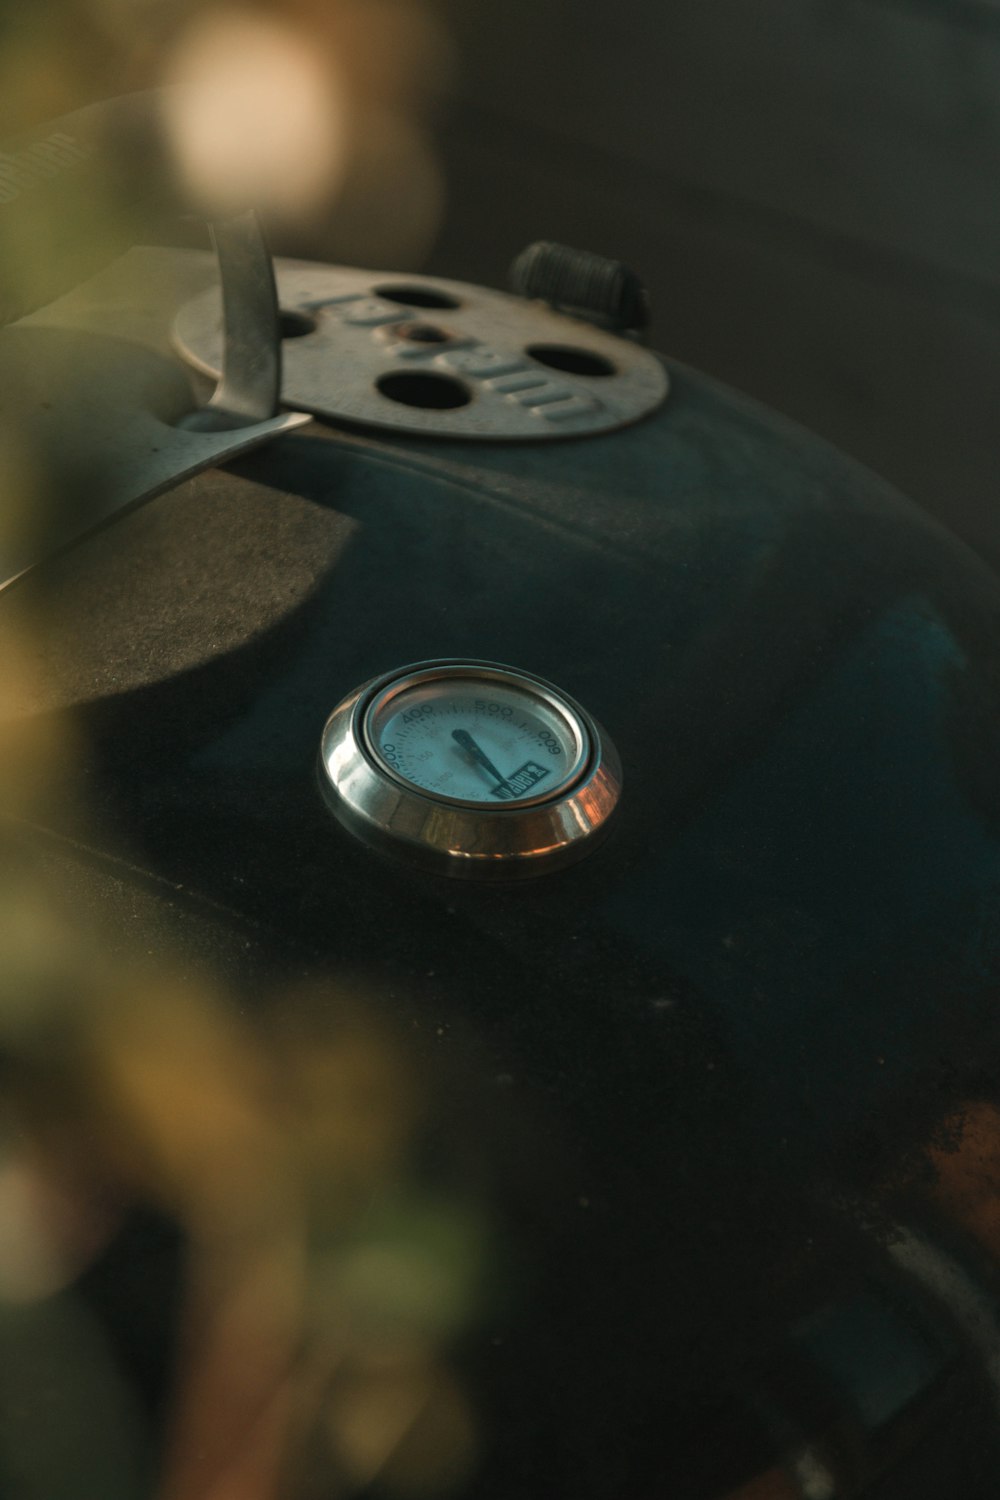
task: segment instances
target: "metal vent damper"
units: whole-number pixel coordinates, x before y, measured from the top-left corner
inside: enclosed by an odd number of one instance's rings
[[[418,435],[483,440],[542,440],[604,432],[632,424],[660,405],[668,392],[668,378],[662,363],[644,347],[580,318],[567,316],[545,303],[441,278],[377,272],[279,259],[276,264],[283,333],[283,400],[289,405],[327,418]],[[218,376],[223,345],[221,301],[214,287],[193,298],[179,313],[174,332],[181,354],[202,372]]]

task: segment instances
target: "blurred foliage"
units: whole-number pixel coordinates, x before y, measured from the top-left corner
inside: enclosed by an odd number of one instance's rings
[[[311,129],[307,144],[291,135],[294,148],[270,179],[273,227],[280,249],[317,258],[410,268],[428,252],[441,214],[443,186],[426,123],[454,66],[451,46],[436,13],[418,0],[273,0],[264,4],[234,4],[227,0],[47,0],[26,7],[7,0],[0,11],[0,140],[14,140],[23,132],[93,102],[197,77],[218,101],[247,99],[246,115],[237,133],[245,139],[245,162],[259,171],[262,158],[273,158],[292,117]],[[296,199],[291,212],[284,196],[288,178],[312,183],[311,200]],[[315,174],[304,171],[310,151],[317,158]]]
[[[476,1454],[476,1420],[448,1353],[482,1316],[492,1233],[486,1200],[428,1178],[420,1163],[430,1083],[395,1029],[380,1019],[377,997],[329,983],[303,994],[282,992],[251,1022],[203,981],[109,963],[85,934],[75,931],[32,870],[31,857],[10,845],[0,900],[0,946],[6,958],[0,983],[0,1366],[19,1370],[16,1397],[0,1388],[0,1473],[11,1496],[139,1495],[151,1463],[158,1469],[152,1493],[165,1497],[348,1495],[377,1481],[387,1493],[442,1493],[467,1476]],[[120,1237],[137,1205],[178,1226],[184,1250],[172,1413],[160,1464],[106,1332],[75,1289]],[[154,1267],[142,1296],[162,1296]],[[97,1421],[101,1443],[86,1437]]]
[[[43,623],[22,609],[9,615],[0,706],[0,1489],[6,1500],[235,1500],[348,1495],[373,1486],[405,1496],[446,1492],[466,1478],[477,1457],[477,1419],[452,1353],[484,1313],[493,1232],[487,1192],[428,1174],[420,1145],[434,1113],[432,1082],[365,986],[331,982],[275,995],[250,1018],[218,979],[176,968],[168,957],[116,960],[75,917],[33,845],[33,832],[61,822],[93,830],[93,810],[75,804],[81,741],[67,716],[31,712],[33,675],[45,672]],[[423,117],[449,66],[448,46],[419,4],[393,0],[279,0],[267,6],[212,5],[185,0],[42,0],[0,8],[0,138],[9,142],[88,103],[181,79],[201,100],[189,119],[227,184],[251,168],[276,230],[295,248],[326,256],[412,264],[433,235],[442,193]],[[5,306],[42,300],[63,254],[91,241],[100,260],[130,241],[131,219],[99,177],[71,172],[35,213],[21,188],[2,205]],[[0,432],[0,548],[10,557],[36,538],[40,519],[101,477],[77,472],[55,445],[31,448],[13,417]],[[93,1287],[110,1281],[134,1325],[133,1370],[101,1313]],[[136,1218],[160,1226],[148,1264],[135,1252]],[[70,369],[41,403],[73,401]],[[309,193],[289,198],[293,167]],[[311,150],[323,170],[297,172]],[[30,328],[17,348],[30,365]],[[205,186],[190,179],[192,203]]]

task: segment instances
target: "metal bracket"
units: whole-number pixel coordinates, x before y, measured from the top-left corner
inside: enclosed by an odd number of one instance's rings
[[[181,425],[189,430],[222,431],[266,421],[277,413],[281,382],[281,341],[280,318],[273,264],[255,214],[250,212],[209,224],[220,275],[224,344],[221,379],[207,406],[182,419]]]
[[[0,331],[0,442],[23,458],[25,471],[35,477],[37,492],[24,497],[23,514],[0,531],[0,591],[36,565],[116,516],[203,470],[310,421],[301,413],[276,413],[280,381],[280,322],[271,261],[254,215],[248,214],[212,224],[224,312],[223,375],[208,404],[192,411],[192,387],[168,344],[176,297],[174,268],[185,262],[185,251],[162,251],[151,263],[160,273],[149,281],[150,251],[132,251],[114,266],[42,309]]]

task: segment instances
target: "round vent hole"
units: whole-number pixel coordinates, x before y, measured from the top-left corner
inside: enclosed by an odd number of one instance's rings
[[[398,284],[377,286],[374,290],[376,295],[388,301],[411,307],[445,310],[457,308],[460,304],[456,298],[445,292],[432,287]]]
[[[416,322],[398,324],[395,330],[398,336],[405,340],[418,343],[433,344],[447,343],[451,341],[451,335],[446,331],[431,324]]]
[[[460,382],[450,377],[422,372],[401,371],[388,373],[377,378],[376,386],[380,393],[391,400],[410,407],[437,410],[455,409],[469,404],[471,396],[467,388]]]
[[[550,368],[571,374],[595,377],[608,377],[616,374],[616,367],[610,360],[589,350],[576,346],[548,344],[529,345],[526,351],[533,359]]]
[[[315,331],[317,326],[316,318],[294,311],[280,309],[279,322],[280,335],[282,339],[291,339],[303,337]]]

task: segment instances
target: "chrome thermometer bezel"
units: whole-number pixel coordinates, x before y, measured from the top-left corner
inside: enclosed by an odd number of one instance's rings
[[[620,796],[622,775],[617,753],[601,726],[567,694],[534,674],[489,661],[451,658],[410,664],[368,681],[344,699],[327,719],[320,746],[319,783],[325,802],[341,824],[363,842],[445,875],[477,879],[531,876],[568,864],[593,848],[607,828]],[[502,802],[455,797],[419,787],[383,758],[373,726],[385,721],[393,703],[414,689],[440,683],[444,692],[465,680],[475,685],[499,684],[510,693],[531,699],[561,723],[573,755],[567,770],[550,790]]]

